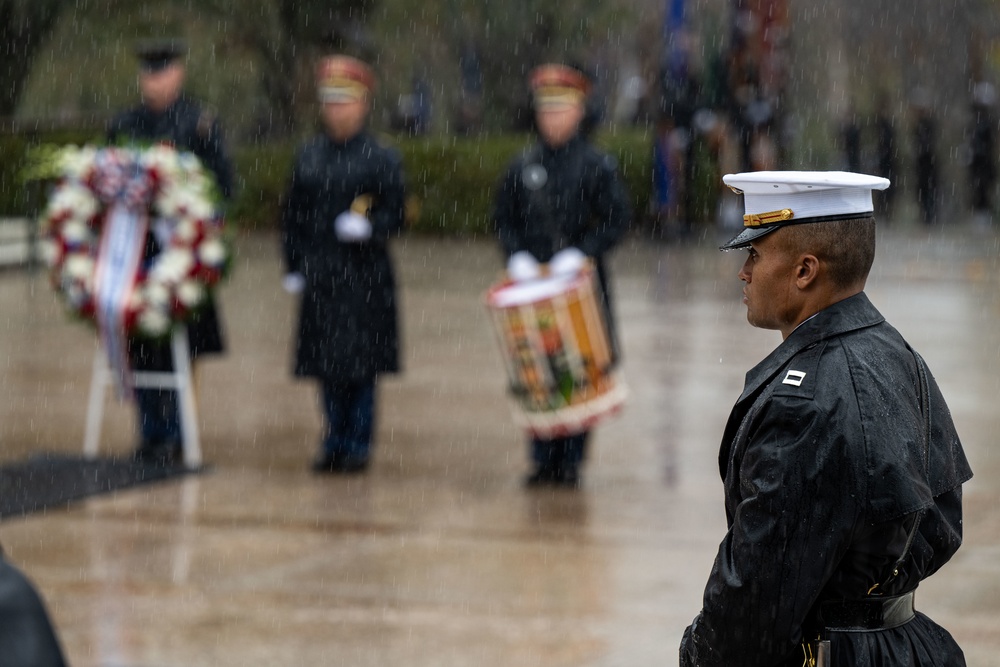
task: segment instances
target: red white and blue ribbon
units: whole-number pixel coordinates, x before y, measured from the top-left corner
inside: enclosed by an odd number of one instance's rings
[[[95,189],[101,199],[109,204],[103,227],[94,276],[94,288],[96,316],[111,371],[119,390],[123,395],[131,392],[125,318],[142,259],[148,225],[148,206],[153,184],[145,171],[133,160],[121,159],[121,155],[104,152],[99,156],[94,179]]]

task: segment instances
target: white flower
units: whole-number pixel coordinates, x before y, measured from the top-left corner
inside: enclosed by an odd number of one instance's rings
[[[162,283],[150,281],[146,283],[144,298],[150,309],[155,309],[166,310],[170,304],[171,294],[169,288]]]
[[[169,248],[159,255],[150,271],[150,278],[170,284],[175,284],[187,277],[194,265],[194,259],[190,250],[183,248]]]
[[[56,189],[48,205],[48,214],[49,218],[66,213],[78,219],[87,220],[98,210],[98,202],[90,190],[78,182],[71,181]]]
[[[158,215],[165,218],[176,218],[179,205],[179,189],[170,183],[165,184],[161,184],[160,192],[154,203],[154,207]]]
[[[182,212],[185,216],[196,219],[208,219],[214,214],[214,209],[211,203],[199,192],[185,188],[174,188],[175,191],[170,193],[171,205],[175,207],[175,214],[178,218]]]
[[[140,312],[146,305],[146,298],[142,289],[134,289],[130,295],[128,306],[128,309],[133,312]]]
[[[51,239],[42,239],[39,244],[39,250],[40,256],[47,266],[51,267],[57,264],[62,257],[62,249],[61,245],[56,243]]]
[[[159,144],[151,147],[141,154],[141,163],[144,168],[155,170],[164,178],[171,180],[176,179],[177,175],[181,168],[179,163],[177,151],[167,145]]]
[[[63,275],[68,278],[75,281],[82,281],[88,276],[92,274],[94,269],[94,261],[89,255],[80,253],[75,253],[68,256],[63,265]]]
[[[61,153],[58,161],[58,165],[61,172],[67,177],[74,180],[82,180],[93,166],[97,153],[97,149],[92,146],[86,146],[79,148],[72,146],[64,149]]]
[[[200,175],[202,171],[202,166],[200,161],[195,154],[188,152],[183,152],[178,155],[178,167],[183,170],[187,176],[196,175]]]
[[[200,261],[204,264],[211,267],[220,267],[225,261],[227,254],[225,246],[218,238],[209,238],[200,244],[197,250]]]
[[[90,235],[90,231],[85,223],[78,220],[71,220],[66,222],[62,229],[62,236],[67,242],[74,245],[82,243],[89,239]]]
[[[167,314],[160,310],[153,308],[146,308],[139,316],[137,322],[137,326],[143,331],[150,335],[156,336],[164,334],[168,331],[171,321]]]
[[[196,225],[192,219],[183,219],[175,226],[174,235],[177,240],[187,245],[191,245],[197,235],[198,230]]]
[[[179,284],[176,291],[178,299],[182,305],[189,309],[201,303],[205,299],[206,291],[200,283],[192,280],[186,280]]]

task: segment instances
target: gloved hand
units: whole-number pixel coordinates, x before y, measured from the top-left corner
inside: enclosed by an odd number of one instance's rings
[[[583,252],[574,247],[569,247],[555,253],[549,263],[549,270],[554,275],[574,275],[580,272],[585,265],[587,257]]]
[[[282,288],[288,293],[293,295],[301,293],[305,286],[305,280],[303,275],[297,272],[293,272],[285,275],[282,280]]]
[[[372,227],[370,222],[365,216],[349,211],[345,211],[337,216],[334,223],[337,239],[343,242],[355,242],[366,241],[371,237]]]
[[[507,263],[507,272],[510,279],[516,282],[521,282],[531,280],[538,278],[541,274],[540,266],[536,258],[530,253],[526,251],[518,251],[511,255]]]

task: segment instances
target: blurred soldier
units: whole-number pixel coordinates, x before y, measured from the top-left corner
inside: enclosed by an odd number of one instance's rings
[[[929,94],[924,89],[918,89],[913,96],[912,103],[914,118],[912,130],[916,176],[917,200],[922,222],[926,225],[933,225],[937,220],[938,168],[936,150],[938,127],[934,116]]]
[[[855,109],[852,104],[847,110],[840,124],[839,137],[847,171],[854,172],[860,171],[861,165],[861,129]]]
[[[993,110],[996,100],[996,92],[991,83],[979,82],[974,86],[971,111],[972,115],[971,132],[969,148],[969,172],[971,203],[974,224],[977,229],[986,230],[992,225],[992,198],[996,180],[996,122]]]
[[[888,101],[884,95],[880,95],[877,101],[875,123],[877,143],[877,175],[887,179],[892,182],[896,179],[897,159],[897,153],[895,121],[891,114]],[[886,223],[891,222],[895,197],[895,192],[893,188],[887,188],[881,195],[878,202],[882,205],[878,211],[880,219]]]
[[[574,274],[580,271],[589,257],[596,264],[602,303],[613,347],[617,349],[615,329],[611,314],[605,256],[621,238],[630,223],[631,213],[626,191],[620,181],[615,161],[589,144],[580,131],[586,112],[586,99],[592,83],[580,69],[559,64],[546,64],[534,70],[530,78],[539,141],[511,163],[497,188],[493,221],[505,256],[509,277],[517,282],[540,277],[544,263],[552,274]],[[544,484],[577,486],[588,433],[549,440],[536,438],[530,443],[534,469],[526,481],[529,486]]]
[[[65,663],[60,645],[42,600],[32,583],[16,568],[5,561],[0,551],[0,664],[21,667],[63,667]]]
[[[140,105],[115,117],[107,129],[108,140],[113,143],[130,143],[140,146],[162,141],[168,142],[179,150],[192,152],[215,177],[220,192],[225,199],[232,195],[232,167],[224,145],[221,129],[214,115],[183,94],[185,44],[178,40],[153,40],[140,43],[136,50],[139,66]],[[137,460],[159,463],[171,463],[181,452],[181,431],[176,392],[172,390],[135,389],[141,441],[136,451]],[[215,299],[210,298],[207,305],[196,311],[187,326],[192,360],[202,355],[221,354],[225,346]],[[129,341],[132,368],[147,371],[170,371],[174,366],[169,342],[134,338]],[[154,221],[147,237],[143,261],[148,264],[159,254],[168,239],[169,231],[165,224]]]
[[[358,473],[368,468],[376,407],[376,379],[380,374],[398,371],[397,297],[388,242],[402,230],[404,219],[404,182],[399,154],[382,146],[365,130],[376,80],[368,64],[344,54],[322,58],[316,71],[324,132],[307,142],[296,155],[282,218],[286,271],[284,289],[301,297],[294,374],[300,377],[314,377],[319,381],[326,420],[326,432],[313,468],[317,472]]]
[[[786,667],[920,667],[965,665],[963,653],[949,633],[914,608],[914,589],[950,559],[962,542],[962,486],[972,475],[943,395],[923,360],[873,306],[863,290],[875,255],[875,227],[871,191],[889,186],[883,178],[843,172],[755,172],[724,176],[725,183],[745,196],[745,229],[721,249],[747,249],[748,257],[739,273],[750,325],[780,331],[784,341],[750,372],[726,427],[719,456],[728,526],[705,589],[702,610],[684,634],[680,648],[681,667],[781,666]]]

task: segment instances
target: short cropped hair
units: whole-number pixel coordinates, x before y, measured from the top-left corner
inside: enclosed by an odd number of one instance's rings
[[[826,264],[829,276],[834,285],[844,289],[865,283],[874,260],[876,240],[874,217],[785,226],[787,248],[796,254],[811,253]]]

